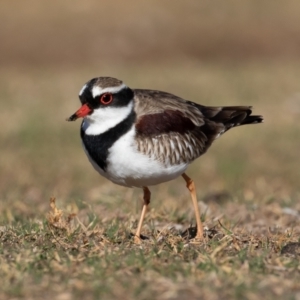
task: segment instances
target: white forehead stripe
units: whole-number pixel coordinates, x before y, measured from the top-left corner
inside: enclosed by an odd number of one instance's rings
[[[82,88],[79,93],[79,96],[81,96],[86,88],[87,86],[87,84],[85,84]]]
[[[92,90],[92,94],[95,99],[96,96],[100,96],[98,95],[109,92],[110,93],[116,93],[125,88],[126,88],[126,86],[125,84],[121,84],[121,85],[114,87],[100,88],[102,87],[97,86],[93,87]]]

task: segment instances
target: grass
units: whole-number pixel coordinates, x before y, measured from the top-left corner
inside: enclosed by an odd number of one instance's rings
[[[193,299],[300,299],[300,228],[299,151],[300,79],[298,1],[288,1],[283,4],[254,1],[226,4],[221,1],[203,4],[195,0],[170,5],[166,2],[144,3],[131,0],[118,5],[114,3],[104,5],[92,0],[74,4],[52,2],[42,4],[35,0],[27,0],[25,5],[14,8],[10,1],[4,1],[1,8],[0,83],[1,122],[0,139],[0,299]],[[131,233],[135,230],[141,207],[141,191],[116,186],[102,178],[92,169],[82,149],[79,134],[79,121],[71,124],[64,121],[80,106],[77,95],[83,84],[93,76],[113,76],[122,79],[131,87],[160,89],[206,105],[252,105],[255,114],[262,114],[265,118],[264,124],[233,129],[215,142],[206,154],[189,167],[187,174],[194,179],[206,234],[205,241],[199,245],[191,239],[195,219],[189,194],[182,178],[151,188],[152,199],[142,232],[147,237],[140,246],[133,244]]]
[[[233,299],[250,298],[256,295],[264,295],[266,299],[284,294],[292,300],[294,293],[299,287],[298,275],[300,265],[296,253],[280,254],[283,246],[299,239],[299,233],[291,232],[282,233],[270,232],[266,235],[252,234],[240,228],[227,230],[224,226],[216,226],[212,235],[201,244],[195,244],[181,237],[177,229],[145,230],[151,238],[139,246],[135,245],[129,235],[130,222],[118,218],[104,222],[92,222],[86,227],[73,215],[65,216],[61,210],[57,209],[53,198],[48,220],[43,222],[31,220],[23,223],[19,222],[1,228],[1,259],[2,297],[42,297],[47,292],[46,298],[104,298],[145,299],[161,297],[169,299],[188,297],[207,297],[217,298],[226,296]]]

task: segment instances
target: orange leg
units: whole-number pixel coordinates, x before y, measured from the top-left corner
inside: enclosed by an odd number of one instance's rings
[[[196,239],[202,240],[203,238],[203,227],[200,216],[200,212],[199,209],[196,195],[196,191],[194,181],[190,178],[184,173],[183,172],[182,176],[186,182],[187,183],[187,187],[189,190],[191,194],[192,199],[195,213],[196,218],[197,230]]]
[[[144,203],[142,210],[141,216],[139,221],[137,229],[135,234],[134,241],[136,244],[140,244],[141,242],[140,236],[141,232],[142,225],[144,220],[148,205],[149,205],[151,196],[150,190],[146,187],[143,187],[144,195],[143,197]]]

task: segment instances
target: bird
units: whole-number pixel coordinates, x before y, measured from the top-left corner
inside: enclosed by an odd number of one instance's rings
[[[263,117],[259,115],[252,115],[252,106],[206,106],[193,102],[163,91],[146,89],[132,89],[120,80],[112,77],[98,77],[90,80],[83,86],[79,93],[81,107],[66,120],[73,121],[83,117],[80,129],[80,134],[84,151],[95,170],[103,176],[115,184],[127,187],[135,187],[143,189],[143,207],[134,237],[134,242],[140,245],[142,226],[151,196],[149,186],[160,184],[182,176],[190,193],[195,213],[197,233],[194,240],[202,241],[204,237],[203,226],[199,209],[194,181],[185,172],[188,166],[196,159],[205,153],[214,141],[230,129],[238,126],[263,122]]]

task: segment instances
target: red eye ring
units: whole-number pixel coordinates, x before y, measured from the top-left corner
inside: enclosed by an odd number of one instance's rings
[[[101,103],[105,105],[107,105],[111,103],[113,99],[113,95],[110,93],[103,93],[105,94],[101,95],[100,100]]]

